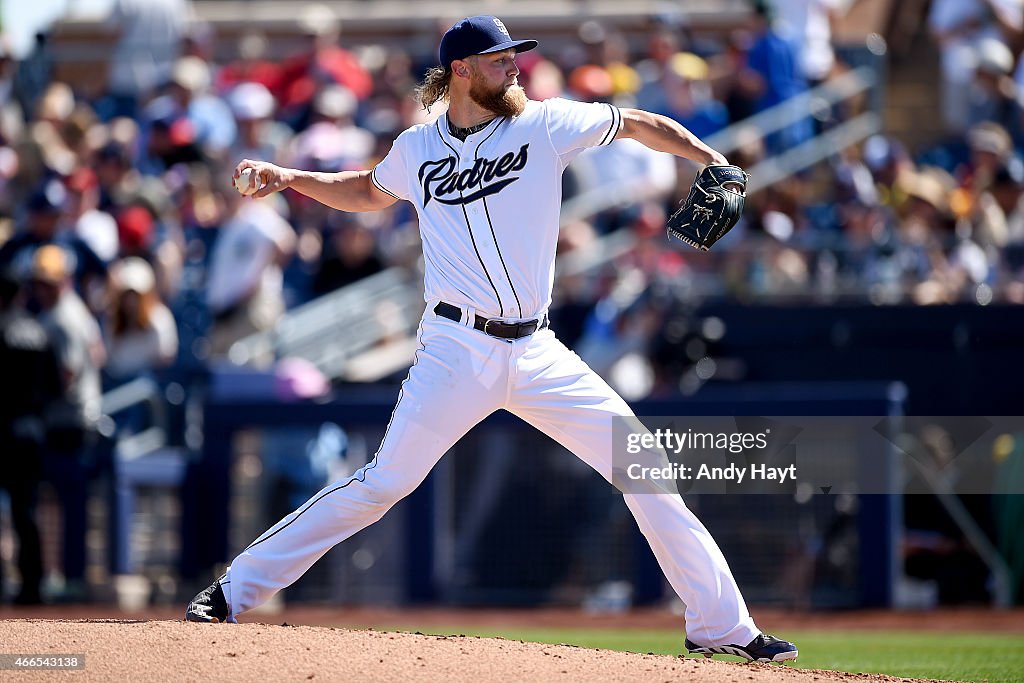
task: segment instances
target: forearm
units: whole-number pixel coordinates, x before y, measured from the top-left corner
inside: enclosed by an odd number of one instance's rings
[[[359,171],[346,171],[331,173],[297,170],[291,170],[288,187],[325,205],[335,209],[350,212],[363,212],[379,210],[383,207],[371,182],[369,170]]]
[[[331,208],[351,212],[361,212],[381,210],[395,203],[395,198],[376,188],[371,181],[371,171],[348,171],[333,173],[314,172],[281,167],[268,162],[244,159],[235,168],[233,178],[240,193],[259,198],[290,188]],[[247,178],[249,183],[247,187],[241,185]]]
[[[622,129],[617,137],[633,139],[652,149],[683,157],[705,165],[727,163],[724,156],[707,145],[682,125],[667,117],[636,109],[622,109],[623,125]]]

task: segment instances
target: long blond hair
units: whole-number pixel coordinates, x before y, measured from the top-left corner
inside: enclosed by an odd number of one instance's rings
[[[447,101],[449,97],[449,92],[452,76],[451,67],[436,66],[428,69],[423,81],[415,87],[414,91],[417,99],[428,112],[431,106],[440,101]]]

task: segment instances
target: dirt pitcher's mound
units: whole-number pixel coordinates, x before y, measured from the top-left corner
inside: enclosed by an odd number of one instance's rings
[[[439,681],[444,683],[513,680],[548,681],[692,681],[696,682],[839,681],[905,681],[887,676],[801,670],[774,665],[752,665],[666,656],[646,655],[475,637],[435,636],[311,627],[297,627],[257,624],[213,625],[168,621],[82,621],[0,620],[0,654],[85,655],[84,670],[61,672],[2,672],[6,680],[50,680],[57,676],[78,680],[211,681],[292,681],[352,679],[362,681]]]

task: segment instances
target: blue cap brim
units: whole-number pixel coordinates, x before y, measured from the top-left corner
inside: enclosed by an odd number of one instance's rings
[[[530,39],[524,40],[512,40],[501,43],[481,52],[476,54],[488,54],[498,52],[512,48],[516,49],[518,54],[529,51],[538,46],[538,41]]]

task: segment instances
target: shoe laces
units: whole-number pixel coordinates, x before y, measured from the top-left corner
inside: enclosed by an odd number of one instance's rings
[[[779,641],[780,639],[770,634],[761,632],[748,646],[753,649],[758,649]]]

